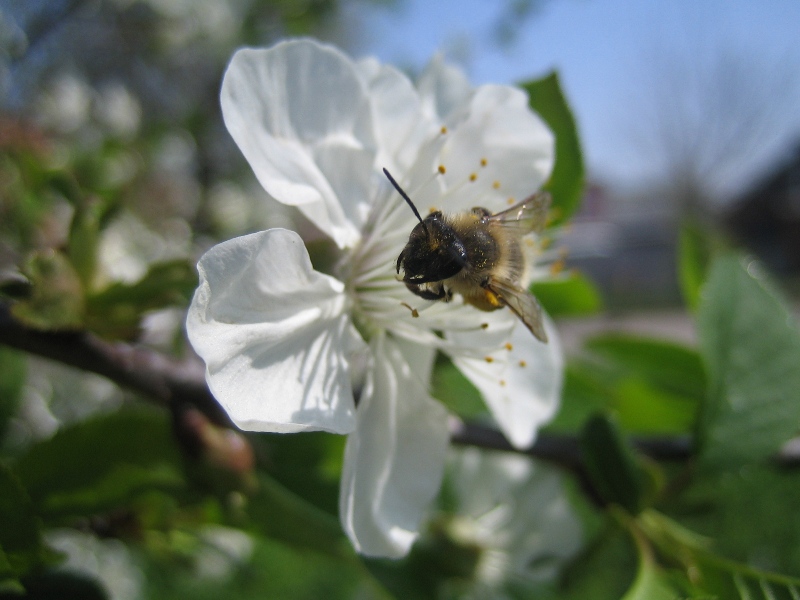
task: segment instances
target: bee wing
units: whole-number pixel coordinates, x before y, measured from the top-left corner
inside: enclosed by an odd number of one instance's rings
[[[542,231],[546,222],[547,212],[551,202],[551,197],[549,193],[541,191],[533,194],[521,202],[503,211],[493,214],[487,219],[491,222],[499,222],[506,226],[516,228],[523,234],[534,232],[538,233]]]
[[[536,298],[525,290],[507,281],[495,279],[491,281],[487,287],[501,298],[517,317],[522,321],[535,337],[543,343],[547,343],[548,338],[544,328],[542,310]]]

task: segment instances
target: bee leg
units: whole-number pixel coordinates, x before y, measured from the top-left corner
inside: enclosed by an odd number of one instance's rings
[[[437,283],[438,287],[434,289],[429,286],[424,286],[410,283],[406,283],[406,287],[413,293],[426,300],[430,300],[434,301],[439,300],[443,300],[448,303],[452,297],[452,292],[446,289],[441,283]]]

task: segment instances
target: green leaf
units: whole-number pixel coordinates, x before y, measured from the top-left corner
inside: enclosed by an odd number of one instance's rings
[[[197,284],[197,274],[194,266],[184,259],[177,260],[153,265],[142,279],[132,284],[122,283],[114,283],[102,291],[89,296],[86,303],[87,309],[86,323],[88,328],[105,337],[121,339],[130,339],[137,335],[142,316],[146,312],[171,306],[187,306]]]
[[[432,396],[444,404],[449,410],[466,419],[475,419],[485,415],[487,410],[479,391],[474,386],[446,356],[440,353],[437,357],[432,380]]]
[[[90,202],[86,200],[80,200],[77,204],[71,225],[67,249],[67,254],[86,290],[90,289],[96,271],[101,217],[104,211],[101,203],[97,200]]]
[[[711,268],[709,279],[704,289],[698,312],[698,330],[701,348],[709,373],[709,394],[699,414],[698,435],[702,462],[708,467],[734,467],[746,462],[764,459],[777,451],[785,441],[797,433],[800,417],[800,333],[784,303],[760,274],[757,263],[751,262],[745,267],[738,257],[728,256],[715,261]]]
[[[624,334],[613,333],[596,336],[586,342],[587,349],[608,359],[646,380],[662,390],[700,403],[705,398],[707,382],[701,356],[696,350],[670,341]]]
[[[553,200],[553,208],[558,209],[553,222],[560,223],[566,221],[577,209],[581,200],[584,182],[584,166],[577,126],[571,110],[563,94],[557,74],[554,72],[543,78],[520,85],[528,94],[531,108],[537,112],[551,129],[556,138],[555,163],[550,179],[544,188],[551,193]]]
[[[639,565],[636,577],[631,588],[627,591],[622,600],[674,600],[682,595],[672,586],[654,561],[652,557],[640,551]]]
[[[25,354],[0,345],[0,446],[10,420],[17,412],[20,402],[23,388],[27,375],[27,360]]]
[[[164,412],[139,407],[97,417],[61,430],[52,437],[33,446],[14,465],[39,512],[44,518],[57,520],[65,516],[86,515],[115,507],[127,501],[139,492],[149,489],[175,489],[183,484],[181,458],[172,439],[169,421]]]
[[[574,272],[568,277],[563,279],[534,283],[531,287],[531,291],[550,315],[554,317],[573,316],[582,316],[594,314],[603,309],[602,299],[597,289],[589,280],[579,273]]]
[[[641,510],[644,490],[644,482],[633,454],[623,439],[618,427],[606,415],[596,415],[586,423],[580,440],[583,459],[587,472],[598,492],[606,502],[619,505],[631,514],[636,514]]]
[[[42,555],[42,545],[38,522],[30,500],[18,478],[6,466],[0,465],[0,525],[0,582],[9,579],[13,580],[29,571],[39,563]]]
[[[349,556],[354,557],[353,551],[341,528],[338,519],[290,491],[270,477],[263,475],[258,479],[258,492],[249,500],[248,509],[254,531],[288,544],[297,548],[309,550],[340,558]]]
[[[52,250],[45,250],[34,254],[28,261],[25,267],[25,274],[32,283],[31,297],[12,305],[12,314],[28,326],[40,329],[77,329],[83,324],[84,307],[83,288],[77,273],[64,255]]]
[[[696,311],[700,301],[700,291],[706,277],[711,255],[710,245],[707,233],[698,226],[691,224],[686,224],[680,229],[678,248],[678,276],[683,296],[688,307]]]

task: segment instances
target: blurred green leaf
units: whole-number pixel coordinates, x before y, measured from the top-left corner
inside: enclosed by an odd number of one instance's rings
[[[0,447],[10,419],[16,414],[20,403],[23,388],[27,375],[27,360],[25,354],[0,345]]]
[[[454,413],[465,419],[474,419],[487,415],[487,410],[479,391],[474,386],[446,356],[440,353],[437,357],[433,373],[432,386],[432,396],[441,402]]]
[[[105,337],[119,339],[130,339],[138,335],[141,318],[146,312],[172,306],[187,306],[198,281],[195,267],[185,260],[180,259],[153,265],[142,279],[132,284],[118,282],[97,293],[88,296],[86,302],[86,322],[89,329]]]
[[[339,558],[355,556],[337,518],[313,505],[304,499],[290,491],[270,477],[263,475],[258,479],[258,490],[249,500],[247,511],[251,520],[252,528],[258,533],[281,541],[297,548],[309,550]]]
[[[584,167],[579,135],[574,117],[561,89],[558,75],[554,72],[544,78],[524,83],[520,86],[528,93],[531,108],[538,113],[551,129],[556,138],[555,163],[550,179],[543,188],[551,193],[553,200],[553,208],[557,209],[554,220],[557,223],[565,222],[577,209],[582,197],[584,181]]]
[[[640,554],[640,559],[639,566],[636,577],[631,587],[622,598],[622,600],[674,600],[682,596],[669,582],[658,567],[652,557],[646,557]]]
[[[39,564],[42,554],[42,545],[38,522],[30,500],[18,478],[6,467],[0,464],[0,581],[13,581]]]
[[[709,373],[709,394],[700,411],[698,423],[698,434],[702,463],[709,467],[734,467],[745,462],[761,460],[776,452],[784,442],[797,433],[800,414],[800,334],[786,306],[760,273],[758,265],[752,261],[745,267],[737,256],[728,256],[714,261],[698,312],[698,330],[701,348]]]
[[[606,527],[583,551],[562,575],[562,588],[556,597],[560,600],[619,600],[630,586],[635,577],[637,562],[635,550],[628,535],[619,527]]]
[[[632,514],[637,514],[642,508],[643,480],[634,456],[624,440],[618,428],[610,418],[600,414],[591,418],[585,425],[580,440],[583,459],[587,472],[598,492],[606,502],[619,505]]]
[[[615,394],[615,378],[597,366],[586,361],[572,360],[567,365],[562,393],[562,401],[558,412],[553,420],[546,428],[551,431],[566,432],[578,432],[590,417],[597,412],[612,407]]]
[[[35,253],[27,262],[24,271],[32,285],[30,297],[14,304],[11,309],[14,316],[28,326],[40,329],[76,329],[82,325],[84,316],[84,301],[82,285],[77,273],[64,255],[51,249]]]
[[[696,350],[670,341],[616,333],[595,336],[586,342],[586,348],[610,360],[647,380],[665,391],[699,402],[705,398],[707,382],[701,357]]]
[[[99,416],[58,431],[53,437],[32,446],[15,464],[15,468],[33,501],[38,513],[47,519],[58,519],[65,516],[86,515],[115,507],[127,501],[141,491],[149,489],[176,489],[183,485],[181,458],[172,438],[169,420],[164,412],[138,407]]]
[[[344,561],[307,549],[301,550],[273,539],[253,536],[253,552],[244,560],[236,560],[226,554],[223,548],[217,549],[216,565],[225,560],[230,564],[230,572],[222,576],[204,572],[201,565],[191,568],[164,562],[151,557],[145,563],[146,583],[143,596],[152,600],[172,600],[176,598],[190,598],[194,600],[265,600],[316,600],[321,599],[342,600],[356,598],[390,600],[390,596],[381,589],[357,561]],[[214,558],[215,548],[206,548],[203,553]]]
[[[700,293],[703,282],[704,283],[711,258],[710,242],[707,233],[701,228],[694,224],[685,224],[680,230],[678,246],[678,276],[684,300],[691,310],[697,310],[700,300]]]
[[[101,211],[99,202],[93,202],[83,201],[77,206],[72,220],[67,247],[67,254],[85,289],[90,290],[97,266]]]
[[[603,301],[597,289],[592,282],[581,274],[573,271],[567,278],[535,283],[531,286],[531,291],[537,298],[549,315],[554,317],[573,316],[583,316],[598,313],[603,307]]]

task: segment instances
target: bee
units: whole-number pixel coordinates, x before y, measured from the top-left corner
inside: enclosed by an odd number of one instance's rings
[[[419,222],[411,232],[407,243],[397,259],[396,268],[398,276],[403,269],[402,280],[410,291],[426,300],[450,301],[454,293],[460,294],[465,302],[483,311],[493,311],[507,306],[541,342],[547,342],[540,305],[534,297],[519,285],[525,269],[522,236],[543,230],[551,196],[545,192],[538,192],[506,210],[493,214],[482,206],[448,216],[437,210],[422,219],[412,200],[401,188],[388,171],[384,169],[385,174],[393,186],[409,205]]]

